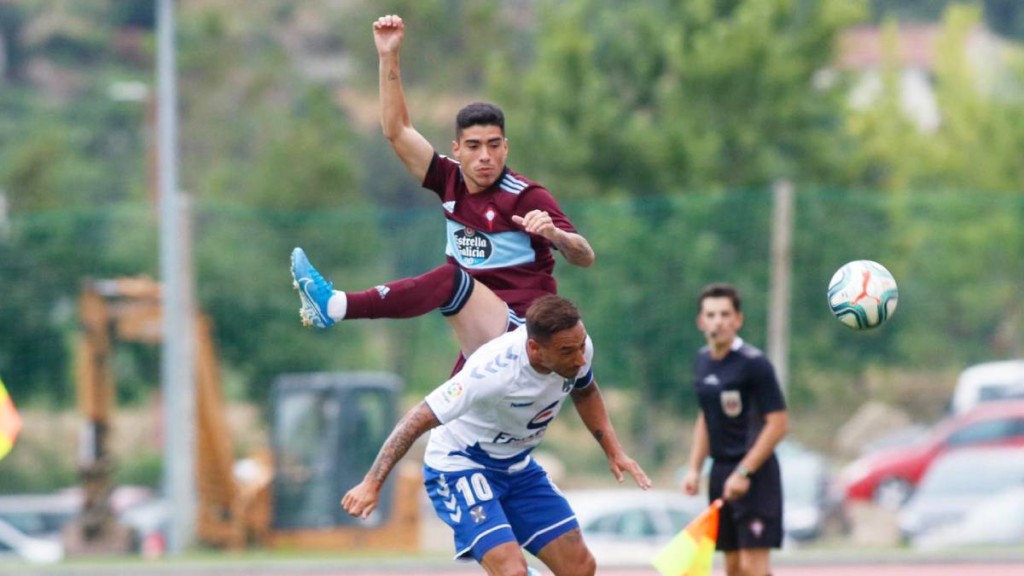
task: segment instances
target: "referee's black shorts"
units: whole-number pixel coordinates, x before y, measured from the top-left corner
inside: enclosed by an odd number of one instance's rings
[[[762,548],[780,548],[783,540],[781,475],[777,458],[773,456],[751,475],[751,488],[741,499],[725,503],[720,514],[719,532],[716,547],[720,551],[735,551],[739,549]],[[737,466],[739,462],[714,462],[711,469],[709,485],[709,494],[712,501],[721,497],[725,481]]]

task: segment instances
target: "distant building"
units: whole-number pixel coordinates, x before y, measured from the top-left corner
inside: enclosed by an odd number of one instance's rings
[[[846,31],[840,35],[837,67],[839,72],[851,72],[859,74],[850,95],[850,104],[856,108],[864,108],[872,104],[882,93],[884,66],[893,61],[898,67],[901,109],[924,132],[934,132],[941,124],[941,112],[935,95],[934,84],[942,27],[937,24],[915,24],[897,26],[893,48],[887,47],[886,28],[875,26],[856,27]],[[974,70],[978,89],[985,92],[993,92],[1006,65],[1004,56],[1009,44],[979,24],[969,32],[964,49],[967,60]]]

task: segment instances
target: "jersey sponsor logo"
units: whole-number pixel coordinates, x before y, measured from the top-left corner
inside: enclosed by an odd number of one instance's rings
[[[455,201],[446,201],[442,203],[443,208],[447,211],[447,212],[452,213],[454,212],[456,203]]]
[[[471,265],[480,264],[486,261],[491,257],[493,250],[491,239],[468,226],[454,233],[455,246],[461,259]]]
[[[710,374],[704,378],[703,383],[709,386],[718,386],[721,384],[720,381],[715,374]]]
[[[492,443],[497,444],[524,444],[529,442],[542,436],[546,433],[546,426],[530,434],[523,437],[518,437],[504,432],[500,432],[493,438]]]
[[[741,396],[739,391],[733,390],[728,390],[720,392],[720,401],[723,412],[728,416],[734,418],[740,415],[743,409]]]
[[[531,430],[540,428],[544,428],[552,421],[556,414],[555,408],[558,406],[561,400],[556,400],[544,408],[533,417],[526,427]]]

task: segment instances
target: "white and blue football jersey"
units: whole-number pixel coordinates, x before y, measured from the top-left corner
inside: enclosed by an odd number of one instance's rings
[[[541,441],[550,423],[558,413],[566,398],[573,389],[589,386],[593,381],[592,367],[593,345],[589,335],[586,341],[585,355],[586,363],[574,379],[567,379],[555,373],[541,374],[530,365],[526,351],[527,333],[524,325],[483,345],[467,361],[463,369],[428,395],[424,400],[443,425],[431,431],[425,455],[425,464],[439,471],[453,471],[484,468],[512,472],[525,467],[530,461],[529,454]]]

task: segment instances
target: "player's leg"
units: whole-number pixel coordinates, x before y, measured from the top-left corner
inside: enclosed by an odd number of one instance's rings
[[[511,475],[511,485],[504,501],[506,515],[519,541],[525,549],[538,558],[557,576],[593,576],[596,570],[595,560],[585,544],[573,511],[564,497],[540,465],[533,461],[524,469]]]
[[[739,551],[731,551],[729,552],[725,552],[725,567],[727,576],[743,576],[741,561]]]
[[[742,576],[739,552],[739,543],[737,535],[737,526],[734,519],[734,503],[726,501],[720,510],[718,533],[715,549],[724,553],[726,576]],[[714,462],[711,467],[708,487],[709,491],[709,500],[713,501],[722,497],[724,482],[734,468],[733,464]]]
[[[749,548],[747,549],[741,549],[738,554],[739,563],[741,574],[749,576],[770,576],[770,548]]]
[[[770,549],[781,547],[783,537],[781,476],[777,459],[773,455],[751,477],[750,489],[742,498],[730,503],[730,532],[734,534],[738,571],[729,573],[745,576],[768,576],[770,568]],[[720,542],[722,526],[720,517]]]
[[[538,558],[548,566],[556,576],[593,576],[596,572],[596,561],[584,542],[580,528],[575,528],[564,533],[544,546],[537,554]]]
[[[508,321],[508,306],[488,288],[474,279],[464,270],[453,264],[445,264],[416,277],[401,279],[361,291],[344,292],[333,290],[333,284],[325,279],[310,262],[301,248],[294,248],[291,259],[291,268],[294,286],[299,292],[301,304],[300,317],[304,325],[326,328],[343,319],[408,318],[419,316],[435,310],[440,310],[452,327],[463,351],[467,356],[482,344],[505,332]]]
[[[461,309],[453,314],[445,314],[446,319],[450,324],[459,343],[463,356],[467,357],[483,344],[499,336],[507,331],[509,323],[509,306],[486,286],[476,280],[472,280],[472,290]]]
[[[507,475],[474,469],[444,473],[424,464],[424,484],[429,498],[438,517],[452,528],[457,559],[474,559],[484,567],[488,574],[512,574],[523,576],[527,574],[527,564],[519,543],[504,509],[503,499],[508,489]]]
[[[479,562],[489,576],[528,576],[528,571],[527,563],[518,542],[506,542],[492,548],[485,553]]]

